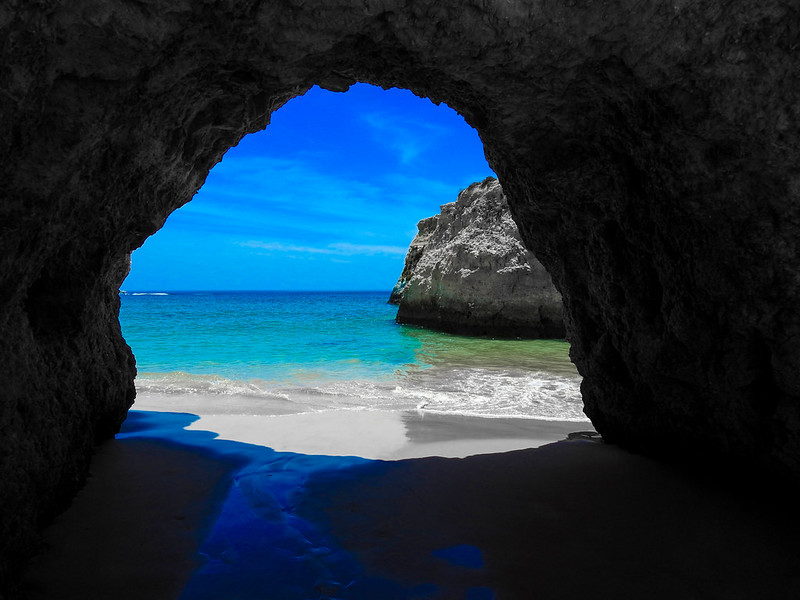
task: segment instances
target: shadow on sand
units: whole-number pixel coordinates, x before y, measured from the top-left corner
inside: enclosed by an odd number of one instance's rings
[[[429,599],[580,599],[800,598],[800,528],[795,515],[749,489],[737,492],[732,482],[711,481],[601,443],[586,435],[534,449],[456,459],[434,458],[387,461],[276,452],[269,448],[215,439],[214,433],[186,430],[195,415],[131,412],[118,438],[99,447],[88,486],[46,533],[46,548],[26,575],[31,598],[238,600],[348,599],[357,600]]]

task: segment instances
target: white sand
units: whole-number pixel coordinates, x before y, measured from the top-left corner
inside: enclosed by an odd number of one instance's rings
[[[422,413],[372,410],[343,410],[277,416],[220,414],[216,415],[203,415],[186,429],[213,431],[222,439],[270,447],[276,451],[335,456],[357,456],[370,459],[400,459],[430,456],[463,457],[477,454],[503,452],[536,447],[566,438],[567,433],[592,427],[587,423],[552,422],[541,428],[537,420],[487,419],[459,416],[426,415]],[[435,422],[436,430],[424,441],[418,441],[409,436],[409,431],[426,422]]]

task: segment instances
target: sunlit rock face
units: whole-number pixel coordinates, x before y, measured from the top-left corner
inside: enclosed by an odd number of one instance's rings
[[[473,184],[459,194],[457,201],[442,206],[440,214],[421,221],[418,225],[419,235],[411,242],[404,269],[392,296],[399,296],[398,322],[423,326],[454,333],[496,337],[559,338],[564,336],[561,298],[546,270],[521,241],[516,223],[511,218],[506,200],[499,182],[492,177]]]
[[[423,255],[430,239],[431,235],[436,229],[439,219],[439,215],[435,215],[421,220],[417,224],[417,233],[410,244],[405,258],[403,270],[397,282],[391,291],[388,304],[400,305],[406,287],[413,276],[420,259]]]
[[[562,294],[574,361],[584,378],[586,412],[607,440],[653,452],[720,452],[800,473],[800,285],[798,249],[800,234],[797,49],[800,19],[793,5],[782,0],[642,2],[631,0],[566,2],[478,0],[247,0],[215,2],[60,0],[37,2],[13,0],[0,5],[0,368],[2,395],[0,407],[0,551],[7,566],[31,550],[35,525],[60,507],[81,482],[93,441],[111,435],[133,399],[134,362],[116,324],[116,288],[123,279],[127,257],[200,187],[210,167],[243,135],[268,125],[270,113],[314,84],[340,91],[356,80],[406,88],[455,108],[478,130],[525,241],[545,265]]]

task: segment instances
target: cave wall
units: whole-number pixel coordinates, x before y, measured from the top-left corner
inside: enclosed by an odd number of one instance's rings
[[[498,174],[523,237],[548,269],[564,298],[573,359],[582,375],[586,412],[606,439],[650,452],[722,453],[800,474],[800,318],[798,126],[800,119],[796,51],[800,22],[797,8],[778,0],[675,1],[425,0],[8,0],[0,5],[0,476],[0,578],[6,582],[15,565],[35,547],[37,526],[61,507],[81,483],[93,443],[112,435],[133,400],[134,362],[117,326],[117,289],[126,272],[128,255],[161,226],[170,212],[189,201],[221,154],[245,134],[267,126],[272,111],[315,84],[340,92],[356,81],[406,88],[457,109],[482,136],[489,162]]]

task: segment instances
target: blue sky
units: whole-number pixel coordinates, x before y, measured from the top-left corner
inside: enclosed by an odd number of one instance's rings
[[[439,212],[440,205],[454,201],[460,189],[493,174],[485,160],[479,136],[457,113],[445,105],[438,106],[405,90],[385,90],[360,83],[345,93],[327,92],[316,87],[278,110],[265,130],[245,137],[212,171],[192,201],[171,215],[165,226],[132,255],[132,271],[121,288],[130,291],[191,290],[390,290],[402,270],[405,253],[419,220]]]

